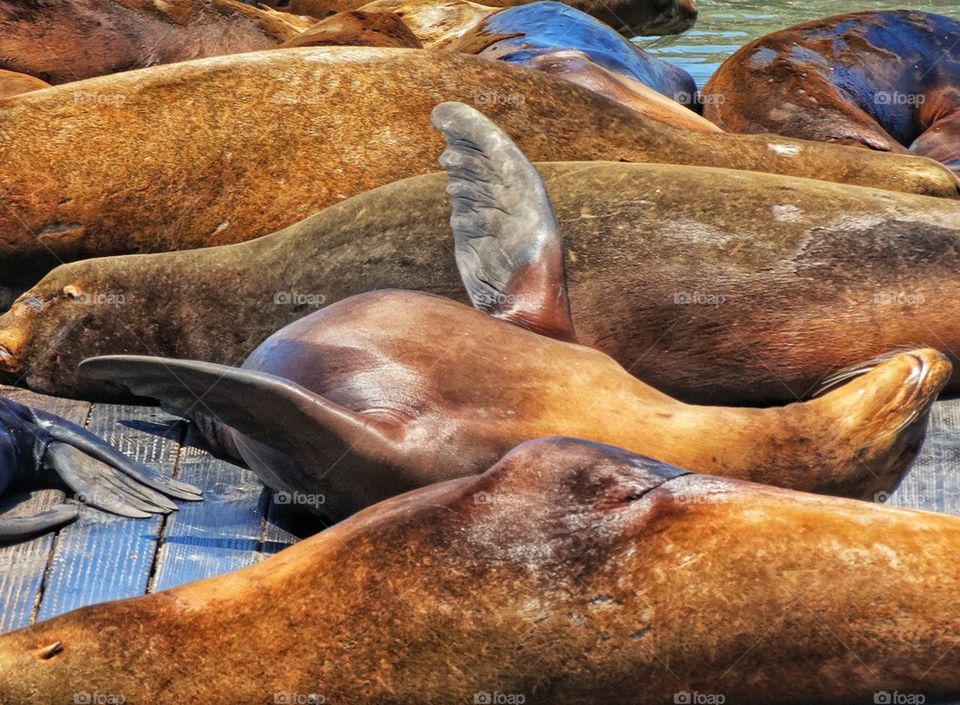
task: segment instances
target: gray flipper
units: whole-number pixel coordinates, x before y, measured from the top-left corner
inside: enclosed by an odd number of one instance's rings
[[[444,135],[447,145],[439,161],[451,179],[447,188],[452,211],[451,226],[455,239],[456,259],[460,273],[474,306],[493,315],[539,333],[560,339],[575,341],[576,337],[570,314],[563,263],[562,241],[552,206],[540,175],[506,133],[480,112],[464,104],[449,102],[437,105],[432,114],[433,126]]]
[[[316,448],[318,452],[329,452],[332,439],[337,439],[351,450],[389,458],[401,428],[388,422],[362,415],[332,402],[288,380],[269,374],[211,363],[144,356],[117,355],[89,358],[80,364],[81,372],[95,379],[121,384],[136,395],[159,399],[171,408],[184,413],[199,408],[245,436],[283,452],[300,453],[305,447]]]
[[[77,519],[80,511],[75,507],[65,504],[61,504],[39,514],[29,517],[0,519],[0,543],[8,543],[26,540],[69,524]]]

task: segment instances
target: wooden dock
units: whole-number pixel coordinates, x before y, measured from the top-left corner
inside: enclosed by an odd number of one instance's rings
[[[204,502],[178,503],[181,510],[168,516],[142,520],[122,519],[85,507],[80,520],[55,534],[0,549],[0,634],[85,605],[147,593],[235,570],[274,554],[311,531],[273,505],[254,473],[218,459],[201,449],[201,442],[191,425],[154,407],[93,404],[42,396],[22,390],[0,387],[0,393],[82,424],[129,455],[204,489]],[[960,400],[936,403],[923,453],[902,486],[886,501],[899,505],[960,515]],[[12,509],[17,513],[32,514],[64,499],[59,491],[37,491]],[[9,498],[0,509],[5,510],[22,498]]]

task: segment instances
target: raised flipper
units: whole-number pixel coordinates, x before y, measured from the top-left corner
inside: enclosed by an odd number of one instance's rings
[[[79,426],[49,413],[33,409],[8,399],[0,399],[0,432],[4,433],[5,451],[3,459],[5,475],[14,482],[31,485],[41,480],[44,473],[51,472],[76,493],[80,501],[96,508],[122,516],[142,518],[175,510],[176,506],[168,497],[190,500],[202,499],[200,490],[191,485],[168,478],[148,467],[128,458],[103,440]],[[0,540],[11,540],[16,537],[34,535],[72,521],[77,510],[64,505],[36,517],[0,520]]]
[[[185,414],[198,408],[247,437],[283,452],[302,453],[305,446],[315,447],[320,452],[329,450],[331,435],[337,437],[351,450],[387,458],[395,454],[394,442],[401,429],[386,421],[362,415],[332,402],[288,380],[269,374],[211,363],[144,356],[117,355],[91,358],[80,363],[81,372],[93,378],[122,385],[136,395],[159,399],[171,408]],[[328,433],[317,433],[321,428]]]
[[[539,333],[563,340],[576,341],[576,336],[571,318],[563,265],[562,241],[551,203],[540,175],[510,138],[483,114],[465,104],[449,102],[438,105],[432,115],[433,125],[444,135],[447,145],[439,161],[451,179],[447,189],[452,210],[451,221],[458,267],[474,307]]]
[[[0,543],[9,543],[23,541],[64,526],[76,520],[79,515],[78,507],[62,504],[34,516],[0,519]]]

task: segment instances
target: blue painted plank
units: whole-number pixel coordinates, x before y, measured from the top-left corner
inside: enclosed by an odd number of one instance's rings
[[[33,621],[40,602],[44,578],[56,538],[54,534],[48,534],[29,541],[0,548],[0,634],[29,625]],[[0,386],[0,395],[59,415],[75,423],[84,424],[91,407],[90,403],[42,396],[19,389]],[[13,497],[3,502],[0,511],[10,511],[10,515],[31,515],[50,508],[64,500],[64,494],[57,490],[40,490],[25,496]]]
[[[47,619],[67,611],[95,603],[129,597],[145,593],[152,573],[158,541],[164,518],[134,520],[113,516],[85,506],[79,521],[61,531],[56,545],[37,619]],[[185,425],[156,408],[109,405],[96,405],[90,415],[89,430],[104,438],[127,455],[147,463],[172,475]]]
[[[916,463],[899,488],[888,500],[891,505],[960,515],[960,399],[936,402],[933,407],[926,440]]]
[[[178,477],[204,489],[204,502],[182,503],[178,512],[170,517],[162,538],[155,577],[150,590],[158,591],[243,568],[259,560],[263,522],[260,504],[263,486],[252,471],[213,457],[205,450],[199,433],[191,425],[180,454]]]

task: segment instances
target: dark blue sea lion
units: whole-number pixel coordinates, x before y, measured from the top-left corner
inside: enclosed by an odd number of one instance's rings
[[[200,491],[191,485],[167,477],[144,465],[128,458],[103,440],[63,418],[5,399],[0,399],[0,495],[10,488],[43,486],[58,481],[75,492],[80,501],[113,514],[134,518],[146,518],[152,514],[167,513],[176,508],[168,497],[186,500],[200,500]],[[38,515],[21,518],[0,518],[0,542],[11,542],[31,537],[67,524],[76,519],[79,513],[76,505],[62,504]]]
[[[559,2],[543,1],[504,9],[489,16],[451,45],[452,49],[529,67],[537,57],[560,50],[575,50],[583,53],[594,63],[612,72],[635,80],[674,100],[690,103],[696,92],[695,83],[690,75],[680,67],[646,53],[608,26],[581,11]]]
[[[765,36],[746,45],[720,67],[704,89],[704,115],[728,131],[744,133],[772,132],[786,136],[833,142],[892,152],[909,152],[933,158],[956,170],[960,168],[960,20],[918,11],[880,11],[847,14],[802,24]]]

